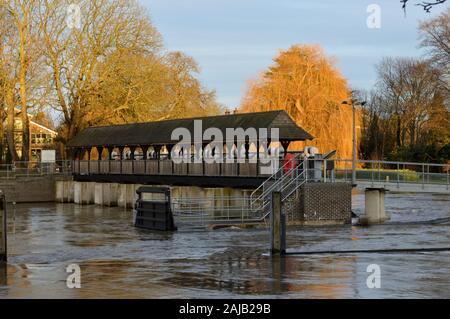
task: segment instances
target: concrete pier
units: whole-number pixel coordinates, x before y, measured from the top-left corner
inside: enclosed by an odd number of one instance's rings
[[[135,203],[137,199],[137,197],[136,190],[142,185],[134,184],[118,184],[117,206],[125,208],[133,208]]]
[[[143,185],[137,184],[100,183],[90,182],[61,181],[57,181],[55,188],[55,201],[61,203],[74,203],[82,205],[87,205],[94,204],[102,206],[111,207],[117,206],[127,208],[132,208],[137,198],[136,190]]]
[[[362,217],[367,224],[377,224],[382,223],[388,219],[389,219],[385,211],[385,194],[386,190],[383,188],[367,188],[365,191],[365,213]]]
[[[91,182],[57,181],[55,189],[56,198],[56,202],[63,203],[73,203],[85,205],[92,204],[103,206],[117,206],[125,208],[133,208],[137,198],[136,190],[143,185],[137,184],[99,183]],[[192,186],[171,186],[171,197],[175,199],[194,198],[198,199],[198,205],[207,208],[216,207],[220,212],[220,208],[231,205],[234,206],[239,206],[238,201],[250,197],[251,190],[227,188],[204,188]],[[224,197],[230,197],[229,202],[223,200]]]
[[[117,197],[118,192],[119,184],[113,183],[95,183],[95,186],[94,203],[98,205],[111,207],[116,206],[117,206],[118,202]]]
[[[83,182],[74,182],[74,203],[84,205],[94,204],[95,200],[95,184],[97,183]]]
[[[55,197],[56,197],[56,201],[62,203],[73,203],[74,201],[74,182],[69,180],[65,181],[63,180],[55,183],[56,192]]]

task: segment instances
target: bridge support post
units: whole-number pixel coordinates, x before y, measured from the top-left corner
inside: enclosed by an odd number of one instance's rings
[[[281,192],[272,192],[271,199],[271,212],[270,216],[271,234],[271,256],[278,256],[286,254],[286,223],[285,214],[283,214],[281,206]]]
[[[107,207],[117,206],[118,200],[118,184],[112,183],[96,183],[95,186],[95,198],[94,200],[95,204],[102,206],[109,206]]]
[[[56,202],[64,203],[65,201],[65,194],[64,181],[56,181],[55,186],[55,198]]]
[[[128,208],[132,208],[134,204],[135,200],[135,194],[136,188],[140,185],[130,184],[119,184],[118,187],[118,193],[117,204],[119,207]]]
[[[56,181],[55,184],[56,192],[55,196],[56,202],[63,203],[73,203],[74,201],[74,182],[70,180],[68,181],[60,180],[62,181]]]
[[[75,182],[74,185],[74,202],[77,204],[85,205],[94,204],[95,194],[95,183],[91,182]]]
[[[385,194],[386,190],[383,188],[367,188],[365,191],[365,213],[364,217],[368,224],[377,224],[382,223],[388,219],[385,210]]]

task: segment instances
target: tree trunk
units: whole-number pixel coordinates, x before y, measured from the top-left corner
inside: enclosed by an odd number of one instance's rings
[[[397,147],[400,147],[402,145],[401,130],[401,119],[399,114],[397,114],[397,118],[396,133],[396,141]]]
[[[6,137],[8,149],[11,157],[12,161],[17,161],[18,159],[18,155],[16,149],[15,141],[14,137],[15,115],[14,102],[13,93],[11,88],[8,88],[7,91],[6,95],[7,107],[8,105],[7,114],[7,118]]]
[[[415,146],[416,144],[416,134],[415,125],[414,121],[411,125],[410,130],[410,146]]]
[[[25,10],[23,18],[23,23],[19,26],[20,42],[20,70],[19,74],[20,94],[21,111],[22,113],[21,117],[22,121],[22,161],[29,162],[30,154],[30,139],[29,122],[27,108],[27,93],[26,82],[28,63],[26,55],[27,54],[25,46],[28,39],[28,14]]]
[[[0,114],[0,163],[1,165],[4,161],[4,157],[5,147],[4,143],[5,139],[4,130],[4,120],[3,116],[4,112],[3,110],[3,106],[2,105],[2,110]]]
[[[22,156],[21,160],[27,163],[30,159],[30,136],[29,123],[28,114],[25,107],[25,111],[22,110]]]

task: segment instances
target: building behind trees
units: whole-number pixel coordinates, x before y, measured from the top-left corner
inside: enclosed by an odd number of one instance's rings
[[[37,162],[41,161],[41,154],[42,150],[56,150],[56,140],[58,133],[53,129],[34,120],[32,115],[28,115],[30,126],[29,144],[30,154],[30,161]],[[14,144],[15,150],[19,158],[22,158],[23,141],[22,136],[22,119],[20,115],[21,110],[17,108],[15,109],[14,128]],[[6,138],[5,136],[1,142],[2,155],[1,153],[2,163],[9,163],[12,161]],[[7,123],[3,122],[3,127],[5,127]]]

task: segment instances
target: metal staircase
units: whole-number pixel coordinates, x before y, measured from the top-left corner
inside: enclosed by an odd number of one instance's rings
[[[297,156],[286,163],[276,172],[271,176],[252,193],[250,197],[251,208],[254,213],[256,218],[263,220],[270,214],[270,207],[271,193],[275,191],[281,191],[282,201],[288,200],[292,195],[296,195],[299,188],[307,182],[308,174],[308,166],[307,160],[304,160]],[[293,167],[292,169],[288,169],[288,167]]]
[[[282,202],[297,194],[297,190],[308,180],[308,166],[306,161],[296,157],[288,161],[255,190],[249,197],[244,198],[230,197],[226,196],[222,197],[206,197],[175,199],[172,200],[172,210],[175,216],[176,222],[186,224],[193,226],[204,226],[208,224],[221,225],[263,223],[270,214],[270,207],[271,193],[278,190],[282,195]]]

